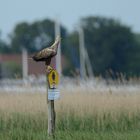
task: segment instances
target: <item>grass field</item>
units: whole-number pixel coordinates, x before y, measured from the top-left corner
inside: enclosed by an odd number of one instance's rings
[[[84,89],[68,90],[61,90],[61,98],[55,102],[56,118],[56,135],[55,139],[62,140],[140,140],[140,96],[139,91],[128,91],[126,88],[124,91],[123,87],[121,90],[111,90],[113,89],[97,91]],[[0,140],[41,140],[52,139],[47,136],[47,110],[46,95],[37,93],[33,94],[17,94],[0,93]]]

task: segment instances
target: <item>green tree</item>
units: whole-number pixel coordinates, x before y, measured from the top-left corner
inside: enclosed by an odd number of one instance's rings
[[[10,49],[9,45],[7,45],[5,41],[3,41],[0,37],[0,53],[10,53],[11,49]]]
[[[74,76],[75,75],[77,70],[80,68],[79,59],[79,41],[78,37],[79,39],[78,32],[76,31],[72,31],[74,32],[69,33],[66,39],[66,45],[67,51],[65,53],[69,61],[69,66],[65,69],[65,73],[66,73],[71,76]]]
[[[20,77],[22,76],[22,66],[21,65],[16,63],[12,61],[6,61],[8,62],[1,63],[0,67],[1,65],[1,77],[4,78],[16,78],[17,76]]]
[[[135,39],[135,47],[131,48],[126,54],[127,59],[127,63],[126,67],[127,71],[127,75],[132,76],[140,76],[140,62],[139,64],[140,60],[140,54],[139,56],[140,52],[140,35],[138,34],[136,34],[134,35]]]
[[[30,25],[27,23],[20,23],[17,25],[16,26],[13,33],[11,35],[11,41],[12,51],[18,53],[16,52],[20,52],[22,47],[24,47],[28,49],[29,51],[31,47],[31,40],[30,29]]]
[[[20,23],[15,27],[14,31],[11,36],[11,42],[12,48],[14,52],[20,52],[22,47],[28,48],[26,49],[31,53],[39,50],[50,45],[51,45],[54,40],[55,36],[54,38],[54,22],[48,19],[46,19],[42,21],[37,21],[31,24],[25,23],[27,22]],[[62,25],[61,28],[61,32],[63,38],[66,34],[66,30]]]
[[[108,70],[110,69],[115,73],[119,72],[126,73],[126,75],[130,68],[128,64],[129,63],[129,59],[128,54],[132,56],[136,55],[131,52],[133,50],[137,50],[137,47],[136,42],[134,38],[134,34],[132,32],[130,28],[125,25],[123,25],[118,21],[111,19],[104,18],[100,17],[86,17],[88,18],[83,18],[81,21],[83,29],[84,29],[85,37],[85,42],[91,61],[94,73],[97,75],[101,74],[105,75]]]
[[[42,21],[37,21],[31,24],[25,22],[17,24],[15,28],[13,33],[11,35],[11,41],[12,51],[18,53],[16,52],[20,53],[23,46],[24,47],[28,50],[29,53],[33,53],[37,51],[41,50],[41,49],[51,45],[53,42],[55,38],[55,33],[54,29],[55,29],[54,21],[48,20],[50,19],[46,19]],[[66,61],[64,62],[67,62],[67,66],[65,67],[64,68],[64,73],[68,74],[67,73],[67,70],[65,70],[69,68],[69,58],[70,60],[68,53],[69,55],[69,50],[67,46],[67,31],[65,27],[61,25],[60,28],[62,40],[61,44],[61,48],[63,57]]]

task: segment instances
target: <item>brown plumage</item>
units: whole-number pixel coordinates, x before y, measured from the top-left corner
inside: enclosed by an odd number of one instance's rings
[[[45,61],[46,63],[50,63],[52,57],[54,57],[57,53],[57,51],[61,38],[58,36],[52,46],[49,47],[42,50],[37,53],[32,57],[34,61]]]

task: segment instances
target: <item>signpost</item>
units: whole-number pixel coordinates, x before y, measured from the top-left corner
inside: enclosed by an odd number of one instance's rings
[[[59,79],[59,75],[57,71],[50,66],[51,61],[52,57],[54,57],[57,53],[58,47],[60,43],[61,38],[58,36],[55,41],[52,45],[53,46],[40,50],[42,51],[37,52],[32,58],[34,58],[32,59],[38,62],[40,61],[44,61],[46,66],[46,79],[47,95],[48,112],[48,135],[50,136],[54,136],[55,130],[55,113],[54,100],[58,99],[60,95],[60,93],[58,89]]]
[[[58,99],[60,95],[60,93],[58,89],[59,77],[57,71],[52,68],[51,67],[51,71],[50,69],[49,71],[47,67],[47,73],[46,71],[47,75],[46,77],[47,81],[47,96],[48,112],[48,134],[54,136],[55,130],[55,116],[56,118],[55,111],[54,100]]]

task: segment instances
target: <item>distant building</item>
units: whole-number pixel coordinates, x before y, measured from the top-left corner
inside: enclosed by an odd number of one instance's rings
[[[21,74],[22,72],[22,55],[18,54],[0,54],[0,78],[7,77],[8,77],[12,74],[16,74],[15,75],[20,71]],[[28,59],[28,75],[33,75],[37,76],[40,75],[45,74],[45,66],[43,65],[46,65],[42,62],[38,62],[38,63],[33,61],[32,59]],[[54,67],[55,63],[55,59],[52,59],[51,65],[53,65]],[[13,73],[10,72],[14,71],[13,72]]]

